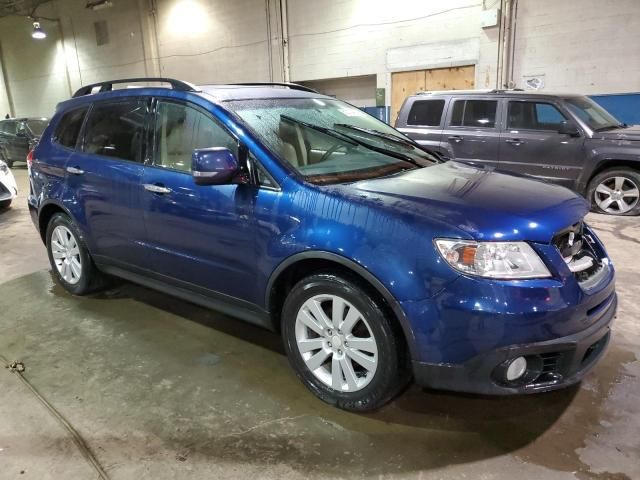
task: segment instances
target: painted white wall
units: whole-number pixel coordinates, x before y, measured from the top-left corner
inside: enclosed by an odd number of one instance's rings
[[[516,35],[514,80],[517,86],[523,86],[523,76],[544,76],[545,90],[583,93],[587,94],[636,92],[640,91],[640,1],[636,0],[519,0]]]
[[[86,0],[54,0],[37,11],[41,15],[60,19],[60,29],[55,22],[42,22],[49,35],[43,42],[30,38],[31,22],[27,18],[9,17],[0,20],[0,44],[10,96],[0,80],[0,115],[4,116],[11,100],[16,115],[51,115],[56,103],[83,84],[105,79],[161,74],[200,83],[282,80],[281,36],[278,0],[158,0],[155,15],[150,11],[151,0],[113,0],[114,7],[94,12],[85,8]],[[495,8],[501,1],[495,0],[288,0],[290,70],[292,81],[312,81],[351,78],[343,95],[353,95],[353,88],[369,91],[371,79],[390,94],[390,71],[476,63],[476,88],[496,87],[498,27],[482,29],[480,22],[483,8]],[[570,90],[588,93],[640,92],[640,0],[519,0],[514,72],[515,85],[521,86],[523,76],[544,74],[546,90]],[[97,47],[93,22],[107,20],[110,43]]]

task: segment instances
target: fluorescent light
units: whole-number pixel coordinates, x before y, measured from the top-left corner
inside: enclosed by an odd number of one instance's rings
[[[43,39],[47,37],[46,33],[41,27],[39,22],[35,21],[33,22],[33,26],[32,37],[35,39]]]

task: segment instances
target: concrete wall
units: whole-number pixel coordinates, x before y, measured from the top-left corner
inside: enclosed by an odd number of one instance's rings
[[[6,85],[0,80],[0,116],[11,110],[17,115],[50,115],[56,103],[83,84],[109,78],[163,74],[198,83],[283,80],[279,0],[112,0],[114,7],[98,11],[85,9],[86,0],[55,0],[37,10],[40,15],[61,19],[59,23],[42,21],[49,37],[41,42],[30,38],[31,22],[27,18],[9,17],[0,20],[0,42]],[[289,53],[291,81],[329,81],[318,85],[353,101],[373,104],[372,86],[386,88],[389,103],[391,72],[471,63],[476,66],[475,88],[496,87],[499,27],[481,28],[483,11],[501,6],[497,0],[288,0]],[[614,93],[640,91],[640,29],[640,0],[518,0],[513,79],[518,87],[531,78],[543,79],[545,90],[571,90],[589,93]],[[96,43],[94,21],[107,21],[110,42],[99,47]]]
[[[517,86],[524,86],[523,78],[543,77],[546,90],[579,92],[589,94],[640,92],[640,1],[636,0],[519,0],[518,5],[517,27],[516,31],[514,80]]]

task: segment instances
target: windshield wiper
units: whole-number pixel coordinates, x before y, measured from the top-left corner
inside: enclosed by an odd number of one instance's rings
[[[609,130],[628,127],[628,125],[623,123],[615,125],[609,125],[594,130],[597,132],[601,132]]]
[[[416,147],[416,143],[408,139],[404,139],[395,135],[378,131],[378,130],[366,128],[348,124],[340,123],[334,125],[334,127],[338,127],[348,129],[355,131],[361,132],[377,137],[381,138],[400,144],[412,147]]]
[[[407,155],[395,151],[380,147],[375,146],[359,139],[355,138],[350,135],[328,128],[308,123],[283,114],[279,115],[283,120],[298,124],[304,127],[315,130],[345,141],[353,145],[358,145],[373,151],[408,162],[419,167],[424,167]]]

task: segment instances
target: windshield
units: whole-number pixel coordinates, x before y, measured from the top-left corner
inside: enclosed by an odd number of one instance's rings
[[[291,165],[308,180],[315,183],[339,183],[390,175],[401,171],[433,165],[438,161],[396,130],[362,111],[341,101],[328,99],[301,98],[293,99],[277,98],[279,99],[237,100],[227,103],[264,141],[268,147]]]
[[[565,99],[568,108],[594,131],[601,131],[613,128],[618,128],[624,126],[608,112],[594,101],[587,97],[582,96],[578,97],[570,97]]]
[[[27,120],[27,126],[34,136],[40,137],[44,131],[48,124],[47,120],[41,119],[36,120]]]

